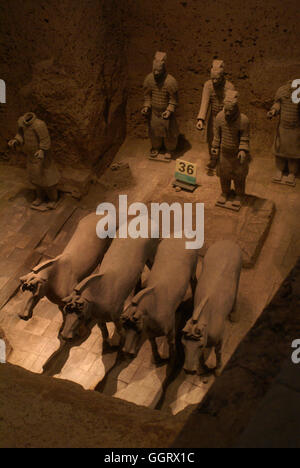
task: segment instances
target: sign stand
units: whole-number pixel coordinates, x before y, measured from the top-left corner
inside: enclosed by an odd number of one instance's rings
[[[183,160],[178,159],[176,162],[175,179],[172,183],[172,187],[178,187],[182,189],[186,190],[190,192],[194,192],[198,186],[197,183],[197,165]]]
[[[233,204],[235,197],[235,192],[233,191],[231,191],[227,201],[225,202],[227,203],[222,204],[217,201],[215,205],[216,206],[221,208],[226,209],[233,211],[238,212],[240,211],[242,206],[236,206]]]
[[[172,159],[171,157],[166,157],[164,154],[160,153],[157,156],[153,157],[154,156],[149,156],[148,159],[154,161],[169,163],[173,160]]]
[[[272,183],[284,185],[292,187],[296,187],[296,182],[292,183],[288,183],[287,180],[288,180],[287,176],[283,176],[282,180],[280,181],[273,178],[272,181]]]

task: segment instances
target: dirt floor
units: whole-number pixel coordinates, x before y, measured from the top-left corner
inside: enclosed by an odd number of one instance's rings
[[[183,425],[186,418],[182,416],[175,418],[158,411],[154,411],[96,393],[85,391],[74,383],[55,380],[46,376],[34,375],[29,372],[15,366],[0,364],[0,448],[135,448],[142,448],[165,447],[170,446]]]
[[[66,197],[56,212],[40,213],[31,211],[26,204],[30,195],[23,170],[9,166],[1,166],[0,191],[1,226],[5,236],[0,240],[5,252],[1,260],[0,295],[2,309],[0,313],[0,325],[5,332],[13,348],[9,362],[34,372],[47,374],[78,383],[87,389],[96,389],[102,393],[152,408],[156,407],[175,414],[200,402],[214,381],[213,375],[206,380],[197,376],[187,376],[181,371],[173,382],[165,387],[166,366],[157,368],[152,363],[149,343],[145,343],[134,361],[117,361],[117,353],[102,355],[102,336],[97,326],[93,329],[88,339],[80,344],[61,346],[57,336],[62,320],[61,314],[56,307],[44,299],[40,302],[31,321],[23,323],[16,314],[22,307],[23,296],[17,292],[19,277],[42,259],[55,256],[60,253],[74,229],[79,219],[103,201],[116,202],[118,194],[128,194],[128,201],[149,201],[162,197],[180,197],[184,200],[204,202],[207,214],[206,239],[208,244],[220,238],[235,238],[239,240],[240,220],[244,219],[243,227],[254,217],[249,207],[244,207],[238,215],[213,206],[220,191],[218,178],[207,176],[204,169],[207,158],[206,146],[198,144],[182,153],[180,157],[199,164],[198,177],[199,187],[193,195],[174,192],[170,185],[175,169],[175,160],[169,164],[150,161],[147,157],[149,144],[147,140],[129,138],[123,145],[115,161],[128,162],[130,167],[113,171],[109,169],[91,188],[89,195],[79,202]],[[296,189],[270,183],[275,162],[267,153],[264,158],[254,158],[248,180],[247,193],[267,201],[271,209],[263,223],[259,220],[259,229],[254,229],[250,237],[244,237],[244,245],[255,242],[253,267],[243,269],[237,304],[237,308],[240,319],[236,324],[227,324],[223,352],[225,365],[238,345],[251,328],[294,265],[295,259],[300,254],[299,227],[299,217],[295,216],[299,209],[299,180]],[[273,206],[271,201],[275,203],[276,213],[266,240],[267,229],[272,220]],[[163,353],[168,353],[163,339],[160,347]],[[199,273],[201,269],[201,257],[199,263]]]

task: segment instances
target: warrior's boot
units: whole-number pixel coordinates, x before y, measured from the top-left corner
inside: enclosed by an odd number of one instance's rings
[[[44,202],[45,196],[44,190],[39,187],[36,187],[36,197],[32,204],[32,207],[37,207],[41,205]]]
[[[159,154],[159,150],[152,148],[151,147],[150,153],[150,157],[152,158],[156,158]]]
[[[58,200],[58,191],[56,187],[48,187],[46,191],[49,201],[47,205],[48,208],[50,209],[54,209]]]
[[[231,180],[230,178],[220,177],[222,192],[218,200],[218,203],[222,204],[226,204],[227,201],[230,194],[231,186]]]
[[[165,159],[172,159],[172,158],[175,154],[178,144],[178,137],[171,136],[167,136],[169,137],[164,138],[164,145],[166,150],[165,155]]]
[[[241,206],[245,193],[246,179],[236,178],[234,181],[236,195],[232,205],[236,207],[241,207]]]
[[[217,158],[213,156],[211,156],[210,160],[206,167],[209,170],[214,170],[216,167],[218,163],[218,158]]]
[[[275,174],[274,175],[273,180],[276,182],[281,182],[283,177],[284,172],[286,167],[286,159],[278,156],[276,158],[276,165],[277,169]]]
[[[241,207],[243,198],[241,195],[236,195],[234,201],[232,203],[233,206],[239,208]]]
[[[295,186],[296,181],[296,177],[298,170],[298,160],[294,159],[289,159],[288,162],[289,175],[288,175],[286,183],[290,185]]]
[[[223,204],[225,205],[227,201],[229,194],[225,193],[222,192],[218,200],[218,203],[223,205]]]

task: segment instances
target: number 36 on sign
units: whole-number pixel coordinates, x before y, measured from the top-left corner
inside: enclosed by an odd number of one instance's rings
[[[176,180],[183,182],[185,182],[189,184],[196,185],[197,177],[197,165],[183,160],[178,159],[176,163],[176,167],[175,176]]]

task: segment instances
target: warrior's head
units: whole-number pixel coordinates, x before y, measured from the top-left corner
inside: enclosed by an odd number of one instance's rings
[[[237,118],[239,114],[239,110],[238,99],[239,96],[237,91],[229,90],[227,90],[225,94],[224,103],[224,109],[225,117],[227,121],[233,121]]]
[[[213,83],[213,86],[216,88],[223,86],[225,79],[225,75],[224,62],[221,60],[214,60],[212,64],[211,71],[211,79]]]
[[[153,63],[153,72],[154,76],[157,81],[161,80],[164,77],[166,73],[166,63],[167,57],[166,53],[162,52],[156,52]]]

